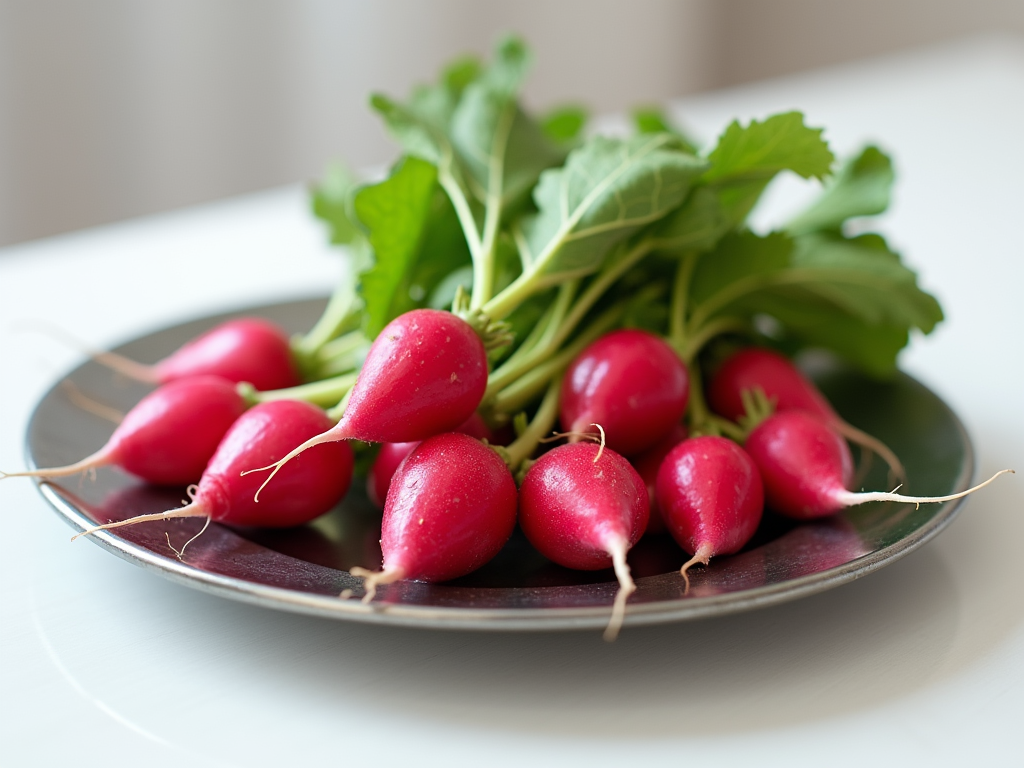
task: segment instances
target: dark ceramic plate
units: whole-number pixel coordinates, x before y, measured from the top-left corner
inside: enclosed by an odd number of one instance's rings
[[[310,525],[283,531],[234,529],[214,524],[190,546],[181,562],[167,544],[179,547],[201,528],[203,520],[187,519],[142,524],[88,537],[116,555],[186,585],[216,594],[268,607],[341,619],[431,628],[491,630],[552,630],[605,627],[616,588],[612,571],[578,572],[555,566],[536,553],[518,532],[494,561],[470,576],[441,585],[402,581],[382,588],[374,605],[336,598],[347,587],[361,595],[360,582],[346,572],[353,566],[379,568],[379,514],[367,501],[358,482],[342,505]],[[831,519],[800,525],[767,514],[755,538],[741,554],[713,559],[709,567],[691,570],[692,589],[686,595],[677,569],[686,558],[668,537],[645,538],[629,555],[638,588],[627,606],[626,625],[651,624],[725,614],[788,601],[845,583],[896,560],[931,539],[955,517],[958,503],[921,505],[871,504],[853,508]],[[904,491],[920,495],[946,495],[966,489],[973,473],[973,456],[969,440],[958,418],[935,394],[905,374],[883,384],[832,368],[815,376],[839,412],[850,422],[885,441],[903,459],[910,480]],[[83,476],[39,485],[44,496],[76,531],[90,525],[173,508],[184,498],[184,490],[150,488],[117,469],[100,469],[94,478]],[[112,423],[72,405],[63,381],[48,392],[33,414],[26,440],[32,466],[58,466],[80,459],[100,447],[113,429]],[[148,391],[89,361],[65,377],[79,390],[124,411]],[[117,351],[144,362],[153,362],[228,315],[190,322],[150,334],[118,347]],[[246,313],[264,315],[297,332],[311,326],[324,304],[321,299],[256,307]],[[876,462],[863,487],[886,491],[885,469]]]

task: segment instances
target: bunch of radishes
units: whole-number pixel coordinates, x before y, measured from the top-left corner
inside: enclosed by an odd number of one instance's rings
[[[570,569],[614,568],[620,587],[608,636],[614,636],[633,586],[625,554],[648,529],[668,531],[681,546],[681,569],[741,550],[757,529],[764,505],[803,520],[873,499],[909,500],[893,494],[851,494],[853,464],[846,439],[880,455],[900,478],[901,462],[883,444],[844,422],[780,350],[823,347],[877,376],[890,373],[912,327],[929,333],[942,312],[879,235],[844,235],[845,221],[884,210],[892,178],[889,158],[870,146],[833,175],[817,202],[775,234],[748,232],[743,221],[770,180],[782,170],[819,180],[831,174],[833,158],[820,133],[794,112],[726,128],[715,147],[703,153],[654,111],[638,113],[636,136],[582,138],[583,114],[567,108],[536,120],[516,99],[528,55],[520,41],[507,40],[489,66],[464,58],[403,105],[379,96],[373,102],[406,151],[386,180],[361,186],[338,172],[314,192],[314,209],[331,227],[333,241],[348,245],[359,279],[338,289],[315,328],[296,339],[256,318],[220,326],[151,368],[101,355],[119,370],[163,385],[133,408],[101,451],[69,468],[21,473],[52,477],[114,463],[151,483],[197,484],[186,507],[93,528],[196,515],[231,525],[299,525],[331,509],[350,487],[356,451],[377,451],[366,478],[370,497],[383,505],[381,571],[365,572],[367,601],[379,586],[398,579],[445,581],[469,573],[494,557],[517,523],[541,554]],[[552,431],[560,421],[564,444],[551,448]]]

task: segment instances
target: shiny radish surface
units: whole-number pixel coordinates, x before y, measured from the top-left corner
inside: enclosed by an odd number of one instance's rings
[[[269,484],[284,465],[311,447],[327,442],[349,439],[386,443],[411,442],[456,429],[473,415],[486,389],[488,370],[487,356],[483,343],[471,326],[450,312],[418,308],[405,313],[389,323],[371,345],[342,417],[338,424],[303,442],[278,461],[268,465],[252,464],[246,472],[270,471],[257,492]]]
[[[418,445],[400,465],[392,480],[384,510],[381,541],[383,560],[381,572],[353,569],[353,574],[364,577],[366,589],[365,602],[373,599],[377,586],[401,579],[437,582],[450,580],[470,573],[491,560],[509,539],[516,522],[517,494],[515,483],[503,460],[491,449],[475,438],[459,433],[446,433],[429,438]]]
[[[559,446],[539,458],[527,472],[520,489],[520,526],[532,545],[547,558],[563,566],[579,570],[591,570],[614,567],[619,586],[604,637],[610,641],[616,638],[624,619],[625,603],[636,587],[626,561],[626,554],[644,533],[649,518],[649,501],[643,481],[626,459],[606,447],[587,442]]]
[[[129,411],[102,448],[87,458],[65,467],[42,469],[7,475],[52,478],[72,475],[102,466],[115,465],[151,483],[159,485],[186,485],[199,479],[222,439],[234,422],[245,412],[246,404],[232,383],[216,376],[196,376],[163,385],[146,396]]]
[[[678,544],[693,557],[681,570],[685,578],[688,567],[699,562],[706,565],[711,557],[736,553],[752,538],[761,520],[764,503],[764,492],[757,466],[743,449],[730,440],[715,436],[701,436],[685,440],[674,447],[662,463],[657,476],[657,499],[667,528]]]
[[[390,482],[399,465],[421,441],[411,441],[400,443],[383,443],[367,475],[366,489],[369,499],[376,507],[383,508],[385,503]],[[482,440],[486,439],[493,442],[493,434],[479,415],[475,413],[454,431]]]
[[[650,516],[645,534],[659,534],[668,532],[658,502],[656,493],[658,472],[667,455],[681,442],[687,438],[687,429],[681,424],[677,424],[670,433],[656,444],[639,455],[630,458],[630,462],[644,482],[647,489],[650,506]]]
[[[598,433],[593,424],[600,424],[604,431],[607,446],[620,454],[629,455],[645,450],[665,436],[684,414],[689,394],[689,380],[686,368],[673,349],[662,339],[644,331],[629,329],[609,333],[588,346],[571,364],[563,380],[561,395],[560,418],[563,430],[576,433]]]
[[[320,408],[301,401],[279,400],[256,405],[241,416],[224,437],[191,496],[193,501],[187,506],[162,513],[141,516],[87,530],[82,535],[99,530],[149,521],[185,517],[208,517],[217,522],[239,526],[288,527],[303,524],[328,511],[342,498],[350,485],[353,465],[353,454],[347,443],[333,443],[311,450],[282,470],[275,485],[263,493],[259,502],[253,500],[260,481],[255,477],[242,475],[242,470],[256,462],[274,461],[288,451],[291,445],[323,430],[330,420]]]

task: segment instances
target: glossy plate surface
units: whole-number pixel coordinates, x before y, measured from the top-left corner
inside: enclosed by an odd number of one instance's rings
[[[353,566],[380,568],[379,513],[368,503],[357,479],[347,499],[336,509],[308,526],[282,531],[233,529],[215,524],[191,544],[180,561],[167,543],[179,547],[202,528],[201,518],[151,522],[88,537],[112,553],[188,586],[267,607],[341,619],[432,628],[533,631],[605,627],[616,588],[612,571],[575,572],[550,564],[517,533],[496,559],[475,574],[440,586],[404,581],[381,588],[374,605],[336,598],[346,588],[361,596],[361,582],[346,572]],[[649,624],[726,614],[787,601],[851,581],[910,552],[939,532],[955,516],[959,501],[938,505],[866,504],[824,521],[797,525],[768,513],[753,541],[738,555],[713,559],[709,567],[690,570],[692,587],[686,596],[677,570],[686,557],[667,536],[645,539],[631,552],[630,561],[638,588],[627,606],[626,625]],[[902,492],[924,495],[947,495],[967,488],[974,470],[970,441],[956,416],[937,396],[905,374],[882,384],[834,369],[821,371],[815,378],[845,419],[885,441],[903,460],[910,480]],[[90,362],[74,370],[44,396],[31,420],[27,437],[28,460],[34,467],[61,466],[91,454],[108,439],[114,424],[71,403],[67,383],[92,398],[125,412],[149,390]],[[95,474],[39,484],[43,495],[76,531],[90,525],[178,507],[185,490],[152,488],[117,469],[103,468]],[[120,346],[117,351],[143,362],[154,362],[229,315],[221,315],[165,329]],[[297,332],[311,327],[323,306],[323,300],[307,300],[253,308],[249,314],[263,315]],[[867,490],[887,490],[885,468],[876,460],[863,485]]]

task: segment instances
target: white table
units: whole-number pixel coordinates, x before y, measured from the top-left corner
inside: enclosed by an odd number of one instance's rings
[[[594,633],[503,635],[400,630],[319,620],[229,602],[167,582],[82,541],[76,543],[27,480],[0,482],[0,515],[4,523],[0,569],[0,762],[7,766],[497,765],[719,765],[802,766],[883,764],[1004,765],[1024,763],[1024,566],[1024,478],[1007,478],[970,500],[962,516],[931,545],[865,579],[796,603],[724,619],[652,628],[630,628],[611,646]],[[1010,465],[1024,470],[1024,366],[1022,362],[1024,257],[1020,227],[1024,205],[1024,43],[1004,40],[947,48],[713,94],[680,104],[695,131],[710,137],[730,118],[799,107],[846,153],[872,138],[893,151],[900,169],[897,201],[883,227],[943,302],[949,319],[930,339],[917,339],[902,364],[947,399],[963,418],[977,445],[980,477]],[[6,249],[0,253],[0,469],[22,467],[21,442],[31,409],[46,387],[80,357],[41,336],[10,330],[15,321],[44,317],[104,346],[189,317],[250,303],[327,292],[341,267],[305,211],[304,191],[291,188]],[[783,184],[765,213],[786,209],[801,192]]]

